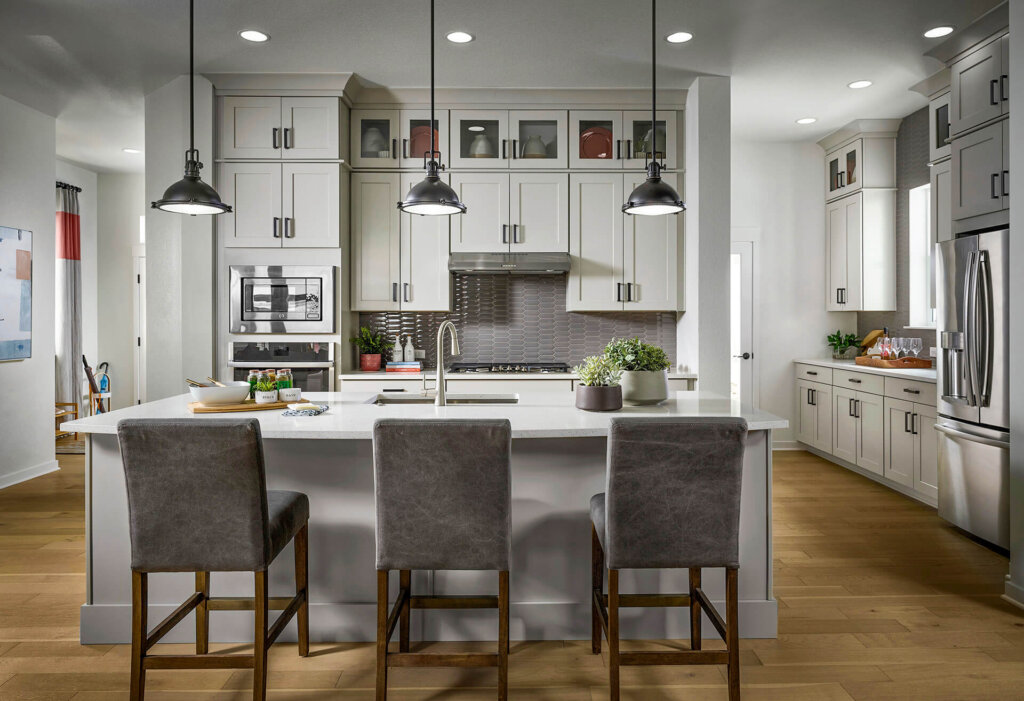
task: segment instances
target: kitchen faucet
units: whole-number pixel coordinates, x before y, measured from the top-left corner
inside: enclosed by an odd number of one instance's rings
[[[435,406],[445,406],[446,402],[443,343],[445,330],[450,330],[451,338],[451,355],[456,356],[461,354],[459,347],[456,327],[450,320],[446,320],[440,325],[437,335],[437,341],[436,360],[437,366]],[[425,386],[425,375],[424,377],[424,388]]]

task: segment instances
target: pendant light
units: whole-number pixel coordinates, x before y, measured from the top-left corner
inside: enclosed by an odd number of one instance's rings
[[[204,214],[218,214],[232,212],[231,206],[223,203],[220,196],[214,188],[202,181],[200,171],[203,165],[199,160],[199,155],[194,143],[194,0],[189,0],[189,50],[190,54],[189,81],[189,107],[190,111],[189,132],[190,145],[185,155],[185,165],[184,178],[173,184],[165,190],[163,198],[152,203],[153,208],[169,212],[193,215]]]
[[[426,178],[411,188],[403,201],[398,203],[399,209],[410,214],[427,215],[449,215],[465,213],[467,208],[459,199],[455,191],[438,177],[441,168],[433,156],[441,154],[437,149],[437,133],[434,116],[435,108],[434,49],[435,34],[434,25],[434,0],[430,2],[430,99],[431,103],[429,128],[431,136],[431,152],[424,155]]]
[[[661,179],[661,164],[657,161],[656,100],[656,0],[652,0],[652,118],[650,144],[651,161],[647,166],[648,177],[646,181],[633,190],[626,202],[622,207],[622,211],[629,215],[653,215],[676,214],[684,210],[685,206],[675,189]],[[666,147],[668,142],[668,136],[666,132]]]

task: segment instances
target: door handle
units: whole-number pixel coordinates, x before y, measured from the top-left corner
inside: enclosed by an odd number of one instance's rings
[[[909,419],[911,415],[910,412],[904,412],[904,433],[910,433],[911,431],[909,427],[908,428]]]
[[[280,135],[280,131],[278,127],[274,127],[272,130],[272,145],[274,149],[280,148],[280,141],[279,137]]]
[[[996,96],[996,89],[1000,79],[990,79],[990,105],[998,105],[999,102]]]
[[[623,302],[622,294],[623,290],[623,283],[619,281],[616,285],[616,302]]]
[[[280,217],[275,216],[273,219],[273,238],[280,238]]]
[[[978,251],[977,258],[975,317],[980,323],[981,330],[979,334],[980,349],[976,346],[975,362],[980,364],[978,393],[980,406],[988,406],[990,397],[990,388],[992,380],[992,339],[991,282],[989,278],[988,253],[985,249]]]
[[[1008,442],[995,439],[971,433],[965,432],[943,424],[936,423],[935,430],[939,432],[956,438],[960,438],[985,445],[996,447],[1008,450],[1009,446]]]
[[[409,296],[410,284],[406,281],[403,285],[403,301],[408,303],[410,300]]]
[[[1001,75],[999,80],[1000,86],[999,90],[1000,96],[1001,101],[1006,101],[1009,99],[1008,90],[1008,75],[1006,74]]]
[[[502,139],[502,159],[506,159],[508,158],[507,153],[507,139]]]
[[[616,140],[616,157],[615,155],[616,160],[621,160],[622,157],[621,152],[621,138],[620,140]]]
[[[1009,196],[1008,180],[1009,172],[1008,170],[1003,170],[1002,173],[1002,179],[1001,177],[1002,185],[1001,189],[1003,197]]]
[[[283,147],[286,149],[293,148],[293,145],[289,145],[292,141],[291,137],[292,135],[292,128],[284,128],[283,141]]]
[[[860,384],[863,382],[860,379],[848,378],[849,383]]]
[[[916,412],[911,415],[911,431],[912,435],[918,435],[917,425],[917,421],[919,416]]]
[[[398,302],[398,283],[394,282],[392,286],[392,298],[394,302]]]
[[[991,196],[992,199],[999,199],[1000,197],[998,182],[1000,178],[1000,173],[993,173],[991,176],[990,186]]]
[[[748,352],[745,352],[741,354],[732,356],[735,358],[739,358],[745,360],[752,358],[752,354]],[[809,373],[807,374],[811,374],[813,373]]]
[[[516,159],[518,158],[517,151],[517,139],[512,139],[512,151],[511,155],[512,159]]]
[[[398,159],[397,144],[397,139],[393,138],[391,141],[391,154],[393,159]]]
[[[812,391],[809,387],[806,391],[806,401],[808,405],[813,405],[812,394],[813,389]]]
[[[502,228],[502,243],[507,244],[508,242],[508,225],[503,223]]]
[[[292,225],[292,219],[289,217],[284,217],[284,238],[294,238],[294,233]]]
[[[512,242],[517,244],[520,243],[519,236],[519,224],[513,224],[512,227],[513,236],[512,237]]]
[[[626,284],[626,302],[630,302],[634,301],[632,288],[634,283],[630,282]]]
[[[843,305],[848,303],[847,294],[847,288],[841,288],[842,296],[842,301]]]
[[[408,139],[404,138],[402,140],[402,158],[404,159],[408,158],[407,151],[407,149]]]
[[[856,416],[854,405],[855,400],[851,397],[848,401],[848,414],[851,418]]]
[[[903,388],[903,392],[911,394],[918,395],[920,394],[920,390],[909,388]]]

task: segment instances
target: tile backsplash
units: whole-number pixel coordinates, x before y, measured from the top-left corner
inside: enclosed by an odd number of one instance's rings
[[[566,362],[575,365],[585,356],[601,352],[611,338],[638,336],[646,342],[661,346],[675,363],[676,351],[676,314],[672,312],[630,312],[572,313],[565,311],[566,279],[564,275],[455,275],[453,285],[453,310],[449,312],[364,312],[359,315],[359,325],[383,331],[390,336],[411,334],[415,348],[426,350],[425,367],[435,366],[436,332],[442,322],[449,319],[457,326],[462,354],[457,360],[465,362]]]

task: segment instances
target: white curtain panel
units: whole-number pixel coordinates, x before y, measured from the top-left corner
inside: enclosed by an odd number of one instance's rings
[[[55,318],[56,378],[55,401],[80,403],[84,377],[81,340],[81,255],[78,193],[73,189],[59,185],[56,190],[56,255],[55,288],[56,311]]]

